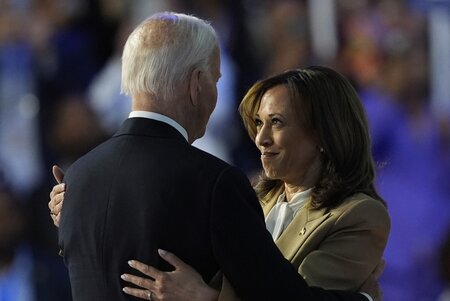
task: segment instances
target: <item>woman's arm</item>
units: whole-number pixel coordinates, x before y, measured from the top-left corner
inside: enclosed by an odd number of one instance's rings
[[[158,250],[161,257],[176,268],[170,272],[162,272],[150,266],[132,259],[129,263],[131,267],[152,278],[151,279],[127,274],[121,275],[121,278],[127,282],[135,284],[143,289],[127,287],[123,287],[123,291],[128,294],[139,298],[149,300],[150,292],[152,300],[156,300],[175,301],[179,300],[206,301],[217,301],[219,292],[211,288],[205,283],[200,275],[191,267],[182,261],[173,254],[163,250]]]
[[[224,284],[220,293],[206,285],[196,271],[186,264],[173,254],[159,249],[160,256],[175,267],[175,270],[171,272],[163,272],[137,261],[130,261],[130,266],[150,277],[154,280],[123,273],[122,278],[127,282],[137,285],[140,289],[128,287],[124,287],[124,292],[128,294],[142,299],[149,300],[149,294],[152,292],[151,296],[153,300],[162,301],[169,301],[190,300],[194,301],[239,300],[229,282],[224,277]],[[378,283],[378,280],[384,269],[384,259],[378,265],[359,290],[360,292],[364,292],[371,296],[373,301],[381,301],[382,297],[382,293]],[[223,290],[227,291],[224,294]]]

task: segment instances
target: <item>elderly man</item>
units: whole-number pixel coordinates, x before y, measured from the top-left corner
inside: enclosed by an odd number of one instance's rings
[[[368,300],[364,295],[341,292],[330,292],[315,288],[310,288],[278,250],[266,229],[261,209],[250,183],[242,172],[209,154],[191,146],[192,142],[203,135],[209,118],[216,104],[217,92],[216,84],[220,77],[220,58],[216,34],[208,23],[196,17],[173,13],[159,13],[144,21],[131,33],[124,48],[122,66],[122,91],[132,96],[132,113],[114,136],[75,162],[68,170],[64,178],[66,189],[64,207],[55,199],[55,189],[49,204],[55,223],[59,225],[59,242],[70,276],[74,300],[128,300],[121,289],[120,274],[131,271],[126,262],[133,257],[163,270],[172,268],[158,256],[158,249],[169,250],[191,265],[208,281],[221,270],[241,298],[247,300]],[[205,292],[205,299],[217,299],[217,292]],[[158,298],[148,291],[148,299]]]

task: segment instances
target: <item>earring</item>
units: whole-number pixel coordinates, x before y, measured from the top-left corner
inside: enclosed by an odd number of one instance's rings
[[[324,148],[322,146],[320,149],[321,154],[322,153],[324,153]]]

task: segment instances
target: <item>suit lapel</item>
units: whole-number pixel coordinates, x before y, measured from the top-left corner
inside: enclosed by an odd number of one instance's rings
[[[322,224],[331,214],[330,212],[326,213],[324,209],[318,210],[313,209],[308,202],[298,213],[276,242],[278,247],[286,259],[291,261],[311,234],[316,230],[318,226]]]
[[[301,210],[296,215],[292,221],[275,243],[277,245],[281,252],[287,260],[291,261],[301,248],[310,235],[327,219],[333,214],[325,209],[321,209],[317,210],[312,208],[309,200]],[[263,212],[266,217],[277,201],[279,195],[284,191],[281,189],[270,197],[262,202]]]
[[[264,202],[261,202],[261,203],[263,210],[264,215],[266,218],[268,214],[272,208],[273,208],[277,201],[278,197],[278,195]]]

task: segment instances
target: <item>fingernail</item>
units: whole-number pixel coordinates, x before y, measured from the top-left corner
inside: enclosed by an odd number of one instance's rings
[[[134,261],[132,260],[130,260],[129,259],[128,264],[133,267],[134,265]]]
[[[63,190],[64,189],[66,188],[66,184],[64,183],[62,183]]]
[[[129,292],[129,291],[128,287],[124,287],[122,290],[127,293]]]
[[[167,253],[168,252],[162,249],[158,249],[158,252],[160,256],[165,256]]]

